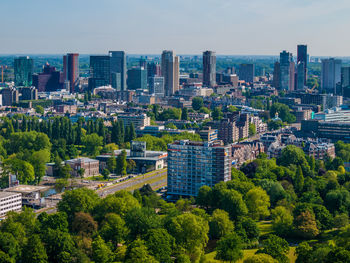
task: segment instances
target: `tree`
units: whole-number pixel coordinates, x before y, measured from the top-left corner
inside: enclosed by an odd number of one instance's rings
[[[22,259],[23,262],[30,263],[44,263],[48,262],[48,256],[47,256],[45,248],[41,241],[40,237],[38,235],[34,234],[29,238],[30,242],[29,242],[24,246],[22,254],[23,254]]]
[[[299,165],[297,169],[297,170],[294,180],[294,185],[293,183],[295,190],[299,193],[301,193],[303,189],[304,185],[304,178],[301,166]]]
[[[311,263],[312,261],[312,256],[311,256],[313,248],[308,244],[308,242],[303,241],[305,242],[301,242],[296,248],[295,253],[297,256],[296,263]]]
[[[212,189],[208,186],[201,186],[199,190],[196,198],[196,202],[199,206],[208,210],[211,204],[211,197]]]
[[[223,115],[223,113],[220,107],[215,107],[212,113],[212,116],[213,120],[218,120],[222,119]]]
[[[256,127],[254,123],[249,123],[249,136],[253,136],[256,135],[257,131]]]
[[[35,107],[36,114],[37,113],[43,115],[44,113],[44,108],[42,106],[38,105]]]
[[[82,212],[77,212],[72,223],[72,231],[77,234],[83,236],[91,237],[97,230],[98,225],[96,221],[94,220],[90,214]]]
[[[100,236],[97,236],[92,243],[92,259],[97,263],[104,263],[111,262],[113,253],[104,241]]]
[[[118,215],[113,213],[110,213],[106,215],[101,227],[100,231],[100,235],[108,242],[110,241],[116,244],[122,243],[126,238],[129,232],[128,228],[127,228],[124,220]]]
[[[85,135],[83,138],[83,142],[84,148],[83,150],[86,155],[94,157],[98,155],[102,149],[103,142],[103,138],[99,136],[95,133],[91,133],[93,134]]]
[[[39,151],[33,152],[33,153],[30,159],[30,163],[31,163],[34,169],[35,179],[36,183],[39,184],[41,180],[46,173],[46,162],[47,164],[50,160],[50,152],[48,149],[44,149]]]
[[[2,251],[9,255],[13,260],[17,260],[20,258],[21,254],[21,245],[17,239],[10,233],[6,232],[0,234],[0,251]]]
[[[290,109],[287,105],[279,103],[274,103],[271,107],[270,112],[270,116],[275,116],[276,113],[278,113],[278,116],[285,122],[292,123],[296,121],[296,119],[294,115],[290,113]]]
[[[172,218],[167,226],[168,232],[173,236],[174,236],[177,244],[185,249],[192,260],[197,260],[204,248],[208,240],[208,235],[209,227],[207,222],[202,218],[198,216],[194,215],[190,213],[185,213]]]
[[[238,111],[238,108],[232,105],[230,105],[227,107],[227,111],[230,112],[234,112]]]
[[[58,210],[64,212],[68,215],[68,221],[71,222],[73,221],[74,217],[77,212],[91,212],[96,205],[98,203],[99,199],[98,195],[92,190],[85,188],[81,188],[70,191],[66,191],[62,196],[62,200],[58,203]]]
[[[182,120],[188,120],[188,110],[189,109],[185,108],[182,110],[181,119]]]
[[[269,255],[261,253],[260,254],[256,254],[247,258],[242,262],[245,263],[278,263],[278,261],[274,259],[274,258]]]
[[[4,166],[4,170],[5,174],[9,174],[10,173],[15,174],[17,178],[20,182],[22,184],[26,184],[35,180],[34,170],[33,166],[29,163],[20,159],[16,158],[11,158],[6,160],[5,160],[3,164]]]
[[[83,168],[81,168],[77,170],[77,173],[80,178],[83,178],[85,174],[85,169]]]
[[[156,263],[158,262],[154,257],[150,255],[146,246],[143,240],[137,239],[134,241],[128,246],[125,258],[125,262],[128,263],[144,263],[142,262]]]
[[[250,190],[249,190],[247,194],[246,195],[246,204],[249,211],[249,214],[253,219],[258,220],[265,217],[269,216],[270,212],[269,211],[270,203],[270,199],[265,190],[264,190],[260,187],[256,187]]]
[[[110,156],[112,157],[108,158],[107,162],[107,166],[108,170],[112,172],[113,173],[115,172],[117,164],[117,161],[115,156]]]
[[[246,215],[248,211],[245,203],[242,198],[242,196],[239,192],[232,189],[226,189],[222,190],[219,190],[220,194],[219,195],[219,199],[216,199],[214,195],[212,200],[217,200],[218,208],[224,210],[229,213],[231,220],[235,220],[240,217]]]
[[[155,259],[159,261],[160,262],[168,263],[173,262],[171,258],[172,252],[175,244],[175,240],[166,230],[162,228],[157,228],[159,229],[153,229],[148,232],[146,240],[146,244],[148,248],[150,254],[155,257]]]
[[[118,156],[116,162],[116,173],[119,175],[125,175],[128,173],[126,172],[127,166],[127,162],[126,160],[127,154],[125,150],[123,150]]]
[[[203,106],[203,98],[201,97],[194,97],[192,100],[192,108],[197,111],[201,109]]]
[[[230,220],[228,213],[222,210],[218,209],[216,209],[213,213],[209,223],[209,234],[212,239],[219,239],[223,237],[226,234],[233,232],[234,228],[233,222],[231,221]]]
[[[263,248],[258,250],[257,253],[262,253],[267,254],[278,260],[280,262],[285,262],[285,263],[289,262],[287,255],[289,251],[289,245],[287,241],[286,240],[275,235],[269,235],[269,237],[265,240],[262,243]]]
[[[288,235],[292,229],[293,225],[293,217],[290,211],[285,208],[286,207],[281,206],[277,206],[274,210],[273,208],[271,215],[272,215],[272,227],[275,232],[279,235],[284,236]]]
[[[295,218],[295,225],[297,233],[298,234],[303,238],[311,239],[318,235],[319,231],[317,227],[317,225],[314,213],[309,211],[310,210],[306,210],[302,212]]]
[[[130,159],[131,160],[127,160],[127,171],[130,173],[132,173],[136,166],[137,166],[134,160]]]
[[[231,233],[223,237],[218,241],[216,251],[217,249],[216,259],[232,262],[235,262],[243,258],[243,250],[242,252],[243,245],[241,240],[239,236],[235,233]]]

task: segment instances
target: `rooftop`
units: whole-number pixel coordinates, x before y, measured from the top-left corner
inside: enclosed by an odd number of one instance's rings
[[[34,192],[38,192],[47,190],[49,188],[44,186],[25,185],[16,185],[18,186],[10,187],[2,190],[6,192],[11,192],[27,194]]]
[[[19,194],[18,193],[8,192],[0,192],[0,199],[8,197],[15,195]]]

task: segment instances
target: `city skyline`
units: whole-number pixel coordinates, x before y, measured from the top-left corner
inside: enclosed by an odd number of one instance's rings
[[[344,0],[332,1],[328,0],[314,1],[267,0],[262,3],[258,0],[242,1],[233,0],[229,1],[196,0],[188,1],[180,0],[175,3],[171,3],[154,0],[144,2],[137,0],[132,2],[103,0],[97,2],[80,0],[72,1],[49,2],[41,0],[26,2],[16,0],[2,2],[3,18],[7,25],[3,30],[0,54],[61,54],[69,52],[78,52],[82,54],[102,54],[109,50],[124,50],[130,54],[158,54],[167,49],[173,50],[178,54],[199,54],[205,50],[213,50],[219,55],[277,55],[282,49],[296,54],[296,44],[308,44],[311,56],[349,56],[350,52],[346,44],[350,38],[345,33],[349,19],[346,15],[350,9],[350,3]],[[341,40],[336,43],[335,39]]]

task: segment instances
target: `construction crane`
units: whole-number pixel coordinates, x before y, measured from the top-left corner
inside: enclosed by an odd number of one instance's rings
[[[306,89],[306,92],[311,94],[311,92],[312,94],[314,90],[317,86],[317,83],[315,83],[313,87],[310,89]]]
[[[1,66],[1,83],[4,83],[4,68],[7,69],[7,66],[5,65],[6,66],[2,65]]]

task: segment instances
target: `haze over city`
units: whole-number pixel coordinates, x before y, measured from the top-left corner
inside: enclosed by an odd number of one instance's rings
[[[348,44],[350,36],[346,34],[349,17],[350,2],[345,0],[298,1],[284,0],[269,0],[265,1],[253,0],[242,1],[234,0],[192,0],[164,1],[156,0],[144,1],[140,0],[126,1],[104,0],[94,1],[90,0],[34,1],[6,0],[1,3],[2,20],[6,26],[2,27],[0,54],[56,54],[71,51],[88,54],[101,54],[111,49],[125,50],[130,54],[160,54],[163,49],[172,49],[178,54],[199,54],[204,50],[214,50],[219,54],[238,55],[242,54],[259,55],[275,55],[285,49],[295,53],[295,46],[300,43],[307,43],[310,48],[310,55],[319,56],[349,56]]]

